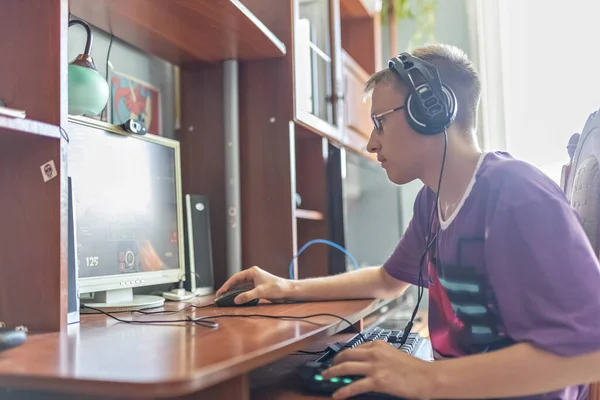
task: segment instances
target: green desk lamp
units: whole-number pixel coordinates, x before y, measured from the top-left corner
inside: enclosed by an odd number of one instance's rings
[[[68,66],[68,112],[72,115],[97,115],[101,113],[105,107],[107,103],[109,95],[109,89],[108,84],[104,78],[97,70],[90,53],[93,39],[92,32],[88,24],[81,20],[69,20],[69,27],[76,24],[82,25],[86,29],[87,37],[85,49],[83,54],[79,54]]]

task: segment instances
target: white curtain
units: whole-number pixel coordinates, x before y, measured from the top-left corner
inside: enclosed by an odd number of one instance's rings
[[[561,166],[568,161],[566,146],[569,137],[575,132],[580,132],[589,114],[600,106],[600,0],[571,0],[567,2],[555,0],[469,0],[469,11],[473,42],[477,52],[478,63],[484,82],[484,95],[482,101],[481,133],[484,141],[483,147],[489,150],[502,149],[537,166],[558,183]]]

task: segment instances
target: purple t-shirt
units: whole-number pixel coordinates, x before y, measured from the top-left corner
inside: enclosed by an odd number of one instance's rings
[[[563,356],[574,356],[600,349],[600,274],[599,263],[574,211],[560,188],[536,168],[503,152],[482,154],[476,172],[461,203],[455,212],[444,221],[434,218],[431,232],[437,232],[437,237],[429,251],[422,278],[429,291],[429,332],[434,350],[439,357],[455,357],[499,349],[517,342],[525,342],[543,350]],[[392,277],[414,284],[418,283],[419,262],[429,235],[428,222],[435,203],[435,193],[425,186],[416,197],[413,217],[403,237],[384,267]],[[587,396],[587,386],[580,386],[549,394],[529,397],[533,399],[581,399]]]

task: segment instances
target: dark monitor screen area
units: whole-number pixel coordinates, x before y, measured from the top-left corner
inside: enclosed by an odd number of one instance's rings
[[[363,157],[347,151],[342,159],[342,184],[344,239],[345,248],[354,256],[360,266],[378,266],[384,264],[398,243],[402,233],[401,191],[399,186],[395,185],[388,179],[386,171],[378,164]],[[353,268],[352,263],[346,258],[346,267],[348,271]]]
[[[184,275],[179,160],[179,142],[152,135],[143,136],[125,135],[108,130],[71,122],[69,131],[68,168],[72,189],[79,293],[95,293],[94,300],[89,303],[98,306],[109,306],[111,302],[116,308],[137,308],[136,303],[162,303],[164,299],[157,296],[133,296],[133,288],[180,281]]]

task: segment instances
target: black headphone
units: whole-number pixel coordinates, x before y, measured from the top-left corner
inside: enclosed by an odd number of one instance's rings
[[[405,113],[410,126],[416,131],[425,135],[434,135],[445,131],[455,119],[457,110],[457,99],[453,91],[446,85],[442,83],[437,68],[430,63],[404,52],[389,60],[388,65],[389,69],[398,74],[401,79],[410,89],[410,93],[406,100]],[[419,73],[422,78],[412,76]],[[417,85],[415,81],[424,80]]]

